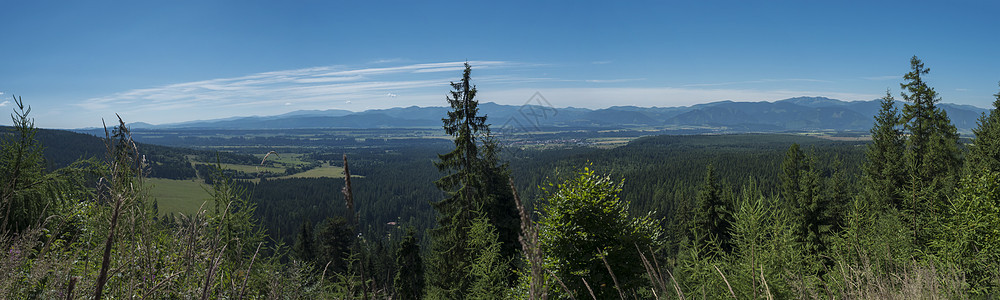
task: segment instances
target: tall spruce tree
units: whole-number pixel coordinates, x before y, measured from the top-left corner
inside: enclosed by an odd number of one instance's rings
[[[504,256],[512,258],[516,255],[519,231],[518,216],[510,190],[506,188],[506,166],[498,163],[496,141],[492,138],[486,116],[479,116],[475,87],[470,83],[471,66],[466,62],[461,82],[451,83],[453,89],[447,99],[452,109],[443,120],[445,132],[454,138],[455,150],[439,156],[440,161],[435,163],[438,169],[448,174],[434,183],[447,194],[447,198],[432,204],[438,213],[438,226],[431,231],[432,238],[427,277],[427,293],[429,297],[447,299],[465,299],[471,285],[469,271],[472,258],[466,246],[469,240],[468,231],[478,213],[483,213],[498,229]]]
[[[907,214],[916,244],[919,247],[926,246],[940,221],[938,217],[947,205],[947,198],[954,194],[957,174],[961,166],[957,130],[951,123],[945,111],[935,105],[940,99],[934,89],[928,86],[921,76],[928,74],[929,70],[915,55],[911,60],[911,71],[904,75],[905,82],[900,85],[906,91],[901,94],[908,103],[904,105],[903,113],[904,129],[908,134],[903,155],[904,169],[907,175],[904,210]]]
[[[899,128],[900,117],[895,106],[895,100],[887,89],[886,94],[881,100],[881,109],[875,117],[875,124],[871,130],[872,142],[868,144],[866,151],[866,160],[863,166],[865,190],[866,195],[874,208],[881,209],[892,207],[898,209],[902,209],[901,187],[905,181],[902,161],[903,151],[905,143],[902,132]]]
[[[717,253],[718,254],[727,253],[731,251],[730,236],[731,227],[729,199],[725,199],[723,189],[716,176],[714,166],[710,165],[707,168],[704,182],[701,188],[698,192],[692,227],[695,232],[693,238],[697,238],[696,245],[706,245],[710,243],[723,253]]]
[[[974,137],[970,146],[967,162],[968,170],[975,174],[986,171],[1000,172],[1000,92],[994,95],[996,100],[993,103],[993,109],[987,114],[982,115],[979,119],[977,128],[973,129]]]

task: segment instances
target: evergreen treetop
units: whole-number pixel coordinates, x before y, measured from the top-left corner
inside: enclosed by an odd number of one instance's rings
[[[993,109],[987,114],[982,115],[979,119],[977,128],[973,129],[974,136],[969,150],[968,162],[969,170],[976,172],[989,171],[1000,172],[1000,92],[994,95],[996,100],[993,103]]]

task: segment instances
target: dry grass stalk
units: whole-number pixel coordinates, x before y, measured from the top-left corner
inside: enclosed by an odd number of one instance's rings
[[[547,272],[553,277],[560,286],[562,286],[566,293],[572,300],[576,300],[576,299],[573,294],[573,291],[570,290],[558,276],[551,271],[549,270],[544,270]]]
[[[761,267],[760,271],[760,275],[762,283],[766,293],[767,299],[774,299],[773,295],[771,293],[766,280],[764,276],[763,267]]]
[[[255,191],[260,181],[262,177],[263,179],[263,174],[264,173],[260,172],[260,167],[263,167],[264,163],[265,163],[267,158],[272,154],[276,155],[274,156],[279,156],[277,152],[273,151],[269,151],[262,159],[259,165],[254,167],[258,175],[257,179],[257,183],[254,184],[252,190],[251,188],[250,194],[248,197],[248,201],[253,199],[254,194],[255,196]]]
[[[663,276],[663,270],[654,257],[652,263],[638,247],[636,244],[636,248],[639,254],[651,283],[651,287],[650,291],[652,292],[655,299],[659,299],[662,297],[666,297],[667,291],[666,282]],[[673,277],[672,273],[666,270],[670,277],[678,299],[685,299],[684,295],[675,279]],[[650,253],[654,252],[650,247]]]
[[[228,244],[222,247],[221,251],[219,251],[215,258],[212,262],[210,266],[207,274],[205,283],[202,294],[202,300],[208,299],[209,295],[209,288],[211,284],[211,280],[214,276],[214,272],[217,268],[220,263],[221,265],[222,256],[226,249]]]
[[[259,252],[261,246],[262,246],[263,242],[260,242],[253,256],[247,269],[247,271],[243,281],[241,285],[239,295],[237,299],[243,299],[243,297],[247,282],[249,278],[251,273],[252,267]]]
[[[730,293],[733,298],[737,298],[729,282],[725,276],[717,266],[713,265],[713,266],[717,271],[723,279],[726,284],[728,289]]]
[[[588,283],[585,279],[585,278],[580,277],[584,285],[587,289],[592,298],[596,300],[597,298],[592,289]]]
[[[547,299],[548,288],[545,283],[543,267],[543,257],[539,246],[537,230],[524,206],[514,185],[512,178],[508,178],[510,187],[521,219],[521,234],[519,237],[523,252],[527,259],[531,274],[529,285],[529,299]]]
[[[181,273],[175,273],[168,276],[152,287],[144,293],[141,299],[144,299],[149,298],[150,295],[161,287],[161,286],[175,277]]]
[[[77,280],[78,280],[76,276],[74,276],[70,278],[67,288],[66,295],[66,299],[69,300],[73,299],[73,293]]]
[[[615,285],[615,288],[619,294],[620,298],[622,299],[626,299],[617,279],[610,266],[606,259],[604,254],[601,254],[600,257],[607,269],[612,278]],[[600,249],[597,249],[598,253],[601,253]]]

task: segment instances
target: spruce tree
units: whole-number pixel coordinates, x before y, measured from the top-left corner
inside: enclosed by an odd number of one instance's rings
[[[779,174],[781,182],[780,190],[780,194],[784,202],[783,206],[789,207],[795,201],[800,189],[799,185],[801,173],[805,167],[804,162],[805,158],[800,146],[794,142],[786,153],[786,157],[781,165],[781,173]]]
[[[696,232],[692,238],[697,238],[696,245],[706,245],[710,243],[723,253],[717,253],[718,254],[728,253],[731,251],[730,236],[730,215],[729,201],[723,197],[723,189],[718,181],[713,165],[708,165],[703,185],[699,191],[697,196],[692,229]]]
[[[933,230],[939,223],[938,214],[945,209],[947,198],[953,196],[957,173],[961,164],[958,147],[958,137],[957,130],[951,123],[945,111],[935,105],[940,99],[935,91],[921,77],[930,72],[915,55],[911,60],[911,71],[904,76],[905,82],[900,85],[906,91],[901,94],[908,103],[904,105],[903,114],[904,128],[909,135],[906,141],[903,157],[904,169],[907,175],[904,210],[907,214],[913,235],[918,246],[925,246],[933,235]]]
[[[424,292],[424,268],[421,256],[419,243],[416,238],[414,229],[411,227],[406,230],[406,234],[400,243],[396,253],[396,260],[397,270],[393,283],[397,298],[405,300],[415,300],[423,298]]]
[[[872,142],[868,144],[865,154],[866,160],[863,166],[863,178],[866,189],[867,198],[874,203],[868,203],[877,209],[884,209],[890,207],[902,209],[901,187],[905,181],[902,162],[903,151],[905,143],[902,132],[899,128],[900,118],[898,111],[895,107],[895,101],[891,94],[887,91],[885,96],[881,99],[881,109],[875,117],[875,124],[871,130]]]
[[[782,164],[782,190],[783,208],[793,231],[795,237],[800,248],[807,257],[803,264],[811,274],[818,274],[822,269],[819,264],[827,247],[827,241],[831,233],[832,224],[830,207],[826,201],[830,199],[829,192],[824,190],[826,179],[822,177],[817,167],[817,159],[814,153],[806,154],[802,152],[798,144],[793,144],[789,149]]]
[[[448,173],[436,182],[437,187],[446,193],[447,198],[432,204],[438,213],[438,226],[431,231],[432,239],[427,278],[428,295],[435,298],[456,299],[466,298],[471,283],[468,275],[471,258],[466,247],[469,238],[468,231],[478,213],[483,213],[499,231],[504,257],[513,258],[517,250],[519,230],[517,213],[510,190],[506,188],[506,166],[498,163],[498,147],[490,132],[486,116],[479,116],[478,102],[475,98],[477,90],[470,82],[471,67],[466,63],[461,82],[451,83],[453,89],[447,99],[452,109],[443,120],[445,132],[454,138],[455,149],[441,156],[435,164],[439,170]]]
[[[42,145],[36,139],[37,130],[34,125],[34,120],[28,116],[31,111],[30,106],[26,108],[20,98],[13,97],[16,108],[11,116],[13,127],[3,128],[0,138],[2,149],[0,153],[0,222],[0,233],[7,233],[10,228],[17,232],[44,218],[43,214],[47,208],[52,211],[50,204],[59,204],[48,199],[58,199],[51,195],[46,195],[46,189],[50,180],[46,178]]]
[[[973,129],[974,136],[969,151],[967,163],[968,170],[977,175],[982,172],[987,171],[1000,172],[1000,92],[994,95],[996,100],[993,103],[993,109],[987,114],[982,115],[979,119],[977,128]]]
[[[294,255],[300,260],[307,262],[314,262],[316,257],[314,242],[313,225],[309,220],[305,220],[302,224],[292,249]]]
[[[346,271],[348,266],[347,260],[350,255],[351,248],[354,238],[353,234],[354,230],[346,219],[341,216],[331,218],[327,218],[320,224],[316,233],[316,237],[315,245],[316,249],[317,267],[322,269],[326,269],[331,273],[338,273]]]

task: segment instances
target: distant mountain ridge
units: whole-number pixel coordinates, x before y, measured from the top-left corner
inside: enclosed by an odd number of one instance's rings
[[[822,97],[798,97],[771,102],[747,102],[721,101],[682,107],[653,107],[615,106],[603,109],[565,108],[502,105],[490,102],[480,104],[480,113],[487,115],[494,127],[517,126],[542,129],[555,127],[576,128],[612,129],[647,127],[713,127],[732,132],[760,131],[840,130],[867,131],[872,125],[874,116],[880,108],[879,100],[861,101],[844,101]],[[423,107],[412,106],[354,112],[343,110],[318,110],[298,111],[272,116],[234,117],[230,118],[157,125],[138,122],[133,124],[134,128],[149,129],[294,129],[317,128],[404,128],[439,127],[449,107]],[[965,105],[939,103],[959,130],[967,132],[976,126],[977,118],[988,109]],[[897,107],[902,108],[904,102],[898,102]]]

